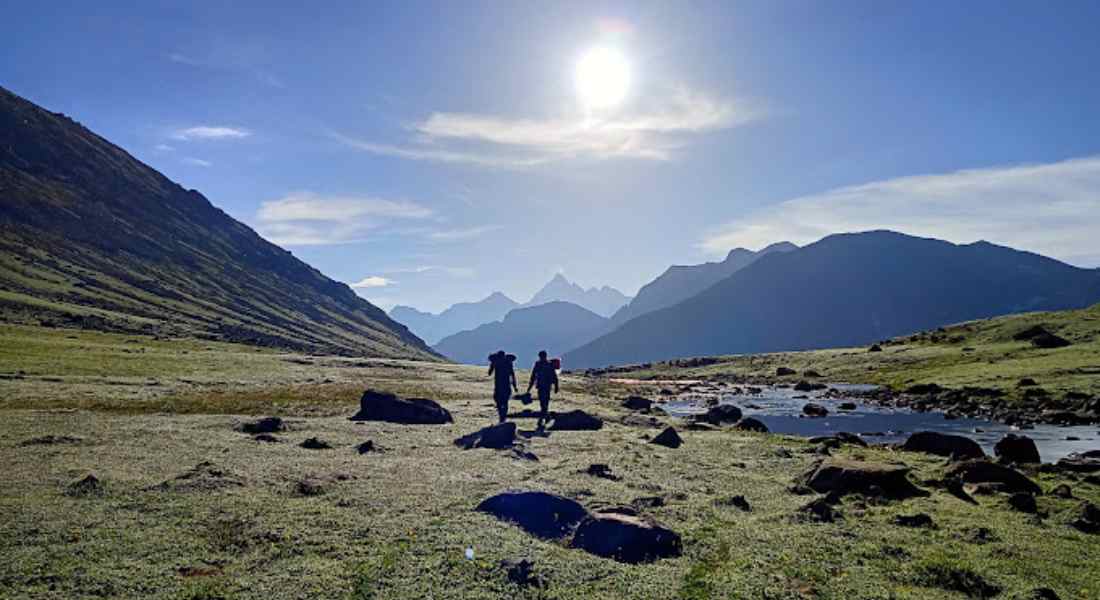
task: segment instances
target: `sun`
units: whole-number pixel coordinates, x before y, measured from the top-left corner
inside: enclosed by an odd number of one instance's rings
[[[589,110],[606,109],[619,105],[626,97],[630,83],[630,69],[626,58],[616,49],[602,46],[589,49],[581,57],[576,66],[575,75],[575,85],[581,103]]]

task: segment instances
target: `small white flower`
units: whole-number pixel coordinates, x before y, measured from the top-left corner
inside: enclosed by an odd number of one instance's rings
[[[465,551],[465,556],[467,560],[473,560],[475,556],[474,551],[472,547],[468,547]]]

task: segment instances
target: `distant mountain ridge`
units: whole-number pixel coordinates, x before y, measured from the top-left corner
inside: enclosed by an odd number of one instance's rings
[[[630,303],[616,311],[611,319],[614,326],[618,326],[638,316],[676,304],[701,292],[766,255],[775,252],[786,252],[798,249],[796,245],[789,242],[779,242],[770,245],[756,252],[742,248],[732,249],[723,261],[684,266],[678,265],[672,266],[651,282],[642,287]]]
[[[612,287],[606,285],[599,288],[593,287],[585,289],[578,285],[569,281],[564,275],[558,273],[523,306],[530,307],[554,301],[562,301],[574,304],[604,317],[609,317],[626,304],[630,302],[631,298]]]
[[[52,113],[0,87],[0,321],[204,338],[308,351],[352,355],[439,360],[422,341],[343,284],[330,279],[219,210],[197,191],[185,189],[64,115]]]
[[[571,369],[706,355],[768,352],[865,345],[873,341],[963,321],[1025,311],[1083,308],[1100,301],[1100,270],[1080,269],[1049,258],[984,242],[961,245],[885,231],[832,235],[795,251],[768,254],[688,300],[638,317],[564,356]]]
[[[399,305],[392,308],[388,314],[391,318],[405,325],[414,333],[429,343],[434,345],[444,338],[459,332],[475,328],[480,325],[500,320],[510,311],[520,305],[499,291],[477,302],[464,302],[455,304],[438,314],[421,311],[409,306]]]
[[[487,364],[487,355],[500,349],[518,356],[520,365],[527,366],[537,358],[537,352],[544,349],[556,357],[566,351],[579,346],[606,332],[609,323],[608,319],[577,305],[561,301],[553,301],[535,306],[513,309],[500,321],[484,324],[476,328],[449,336],[435,345],[435,350],[454,361],[470,364]]]

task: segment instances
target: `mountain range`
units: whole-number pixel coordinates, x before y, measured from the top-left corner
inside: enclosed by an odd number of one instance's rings
[[[563,274],[557,274],[523,306],[529,307],[556,301],[568,302],[584,308],[603,317],[609,317],[622,307],[631,301],[631,298],[608,286],[585,288],[571,282]]]
[[[426,344],[375,306],[357,296],[348,286],[330,279],[219,210],[197,191],[187,190],[68,117],[48,111],[0,87],[0,321],[204,338],[323,353],[439,360]]]
[[[857,346],[890,337],[958,322],[1018,312],[1081,308],[1100,301],[1100,270],[1077,268],[1049,258],[984,242],[960,245],[885,231],[832,235],[798,250],[770,253],[685,301],[636,317],[608,333],[566,354],[565,363],[571,368],[593,367],[691,356],[800,350],[830,347]]]

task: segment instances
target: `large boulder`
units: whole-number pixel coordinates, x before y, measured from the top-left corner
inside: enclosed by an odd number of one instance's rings
[[[599,418],[589,414],[581,410],[574,410],[569,412],[557,414],[553,419],[550,429],[556,431],[592,431],[601,429],[603,425],[603,421]]]
[[[804,475],[801,483],[815,492],[838,495],[844,495],[852,493],[896,499],[927,495],[924,491],[917,487],[908,479],[909,467],[902,465],[895,465],[830,458],[821,462]]]
[[[813,383],[803,380],[796,383],[793,389],[800,392],[805,392],[821,390],[827,388],[826,384],[818,383]]]
[[[681,446],[683,441],[674,428],[670,426],[666,428],[649,442],[651,443],[675,449]]]
[[[815,403],[806,403],[803,407],[802,411],[805,416],[818,418],[827,416],[829,413],[826,407]]]
[[[501,449],[511,448],[515,444],[517,428],[515,422],[506,422],[489,426],[454,440],[454,444],[464,449],[482,448]]]
[[[403,424],[443,424],[452,423],[453,419],[450,413],[433,400],[421,398],[400,398],[395,394],[368,389],[363,394],[360,401],[360,410],[348,420],[355,421],[380,421]]]
[[[682,542],[678,534],[643,517],[617,512],[597,512],[585,519],[578,525],[570,547],[581,549],[595,555],[630,564],[650,562],[663,558],[680,556],[682,552]]]
[[[1093,450],[1080,453],[1073,453],[1059,460],[1056,465],[1059,470],[1076,472],[1081,473],[1090,473],[1100,471],[1100,450]]]
[[[1002,462],[1012,464],[1040,463],[1041,459],[1035,443],[1030,437],[1009,433],[997,442],[994,448],[994,453]]]
[[[529,491],[510,491],[487,498],[476,507],[477,511],[488,513],[499,519],[511,522],[530,534],[543,539],[558,539],[566,536],[589,514],[581,504],[567,498],[543,492]]]
[[[999,484],[1000,488],[1009,493],[1022,492],[1033,494],[1041,494],[1041,488],[1033,481],[1021,473],[1009,467],[983,459],[977,459],[960,462],[953,465],[946,472],[947,478],[956,478],[965,483],[972,484],[990,483]]]
[[[927,453],[958,459],[982,458],[986,455],[977,443],[966,437],[929,431],[923,431],[912,434],[902,446],[902,450]]]
[[[750,431],[755,432],[768,433],[769,431],[768,427],[761,421],[755,418],[747,417],[739,421],[735,426],[736,429],[744,431]]]
[[[741,420],[742,416],[742,412],[740,408],[731,404],[719,404],[708,409],[707,413],[699,418],[699,420],[718,426],[729,424],[734,424]]]
[[[636,396],[630,396],[624,399],[621,404],[625,408],[637,411],[650,411],[654,402],[650,399],[634,395]]]

